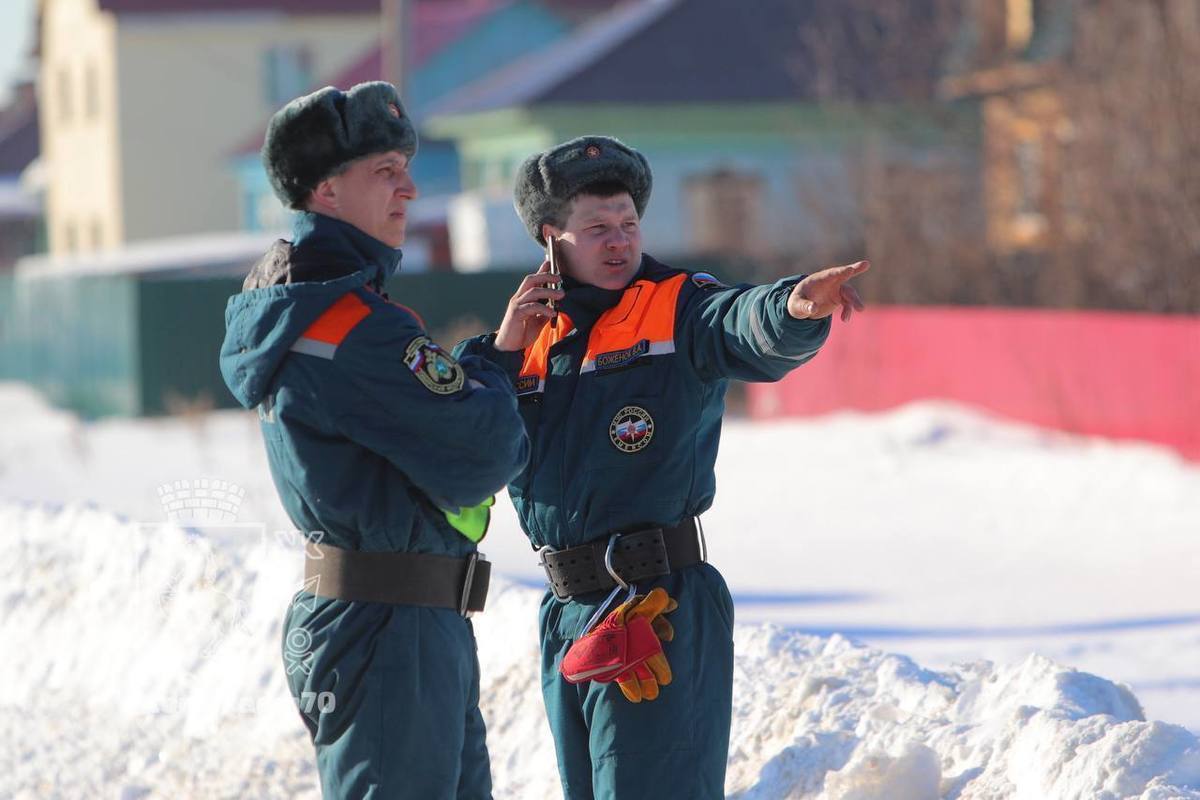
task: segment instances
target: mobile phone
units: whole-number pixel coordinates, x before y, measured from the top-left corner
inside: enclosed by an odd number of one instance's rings
[[[549,263],[549,271],[551,275],[557,276],[561,276],[561,270],[557,250],[557,240],[553,237],[547,237],[547,259]],[[556,304],[553,298],[547,300],[547,306],[551,311],[556,310]],[[561,289],[562,285],[561,280],[549,284],[549,288],[556,289]]]

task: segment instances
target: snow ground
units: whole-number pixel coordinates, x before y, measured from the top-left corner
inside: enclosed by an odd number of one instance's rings
[[[705,519],[711,558],[729,579],[739,614],[734,726],[727,793],[737,798],[823,797],[838,800],[929,798],[1200,798],[1200,604],[1194,587],[1200,572],[1200,469],[1158,448],[1062,436],[1002,422],[949,406],[922,404],[879,415],[848,414],[769,425],[728,423],[720,457],[718,502]],[[300,578],[300,549],[274,496],[253,415],[228,412],[171,420],[82,423],[12,386],[0,388],[0,536],[0,638],[9,657],[0,660],[0,797],[317,797],[311,750],[284,686],[279,650],[279,617]],[[503,576],[485,614],[476,619],[497,798],[539,798],[559,796],[535,675],[536,562],[502,497],[485,549]],[[163,498],[180,496],[175,482],[201,480],[241,499],[235,513],[212,510],[202,523],[172,524]]]

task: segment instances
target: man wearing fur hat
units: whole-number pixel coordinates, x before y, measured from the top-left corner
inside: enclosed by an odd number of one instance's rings
[[[711,275],[673,268],[642,252],[640,220],[651,195],[651,170],[644,156],[610,137],[586,136],[527,159],[516,181],[516,208],[534,240],[555,245],[563,276],[551,275],[547,264],[520,283],[498,331],[460,344],[459,353],[481,355],[504,367],[514,385],[532,445],[530,462],[508,487],[525,532],[540,555],[550,582],[540,613],[542,690],[556,746],[564,794],[569,798],[722,798],[731,714],[733,605],[722,575],[707,561],[698,516],[711,506],[715,490],[714,468],[727,380],[775,381],[813,357],[829,334],[834,310],[846,321],[863,304],[847,280],[869,268],[865,261],[759,286],[726,286]]]
[[[375,81],[344,92],[328,87],[287,104],[271,121],[262,153],[267,172],[280,199],[297,211],[293,241],[278,241],[228,304],[220,367],[229,389],[244,406],[258,410],[272,475],[284,509],[307,538],[304,589],[293,598],[283,626],[283,654],[288,684],[315,746],[322,791],[325,798],[490,798],[491,778],[479,700],[479,670],[469,612],[482,609],[490,571],[477,552],[492,494],[519,472],[528,457],[528,444],[507,375],[475,356],[456,361],[430,340],[417,317],[382,294],[383,281],[399,268],[408,204],[417,196],[408,168],[416,149],[416,133],[393,86]]]

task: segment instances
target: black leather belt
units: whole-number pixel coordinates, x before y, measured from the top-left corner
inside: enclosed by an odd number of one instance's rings
[[[611,565],[614,572],[628,584],[666,575],[676,570],[704,561],[706,557],[696,520],[689,517],[678,526],[644,529],[605,537],[580,546],[555,551],[545,547],[539,551],[552,591],[561,600],[597,591],[609,590],[617,585],[604,561],[611,543]]]
[[[462,615],[483,610],[490,581],[491,564],[476,553],[466,558],[403,552],[373,552],[351,551],[309,541],[305,549],[305,588],[316,596],[352,601],[453,609]]]

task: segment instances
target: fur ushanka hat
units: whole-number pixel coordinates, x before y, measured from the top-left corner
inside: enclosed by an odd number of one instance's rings
[[[359,84],[344,92],[333,87],[327,87],[291,101],[274,115],[269,124],[262,152],[262,160],[273,189],[282,202],[293,209],[301,209],[313,189],[324,179],[352,161],[369,155],[396,150],[404,153],[411,159],[417,148],[417,134],[395,88],[389,83],[378,81]]]
[[[564,143],[527,159],[519,170],[514,191],[514,206],[532,237],[545,246],[541,230],[543,224],[559,221],[565,205],[587,185],[605,182],[615,182],[627,187],[640,218],[643,214],[651,194],[652,178],[650,166],[643,155],[613,138],[602,136],[585,136]]]

